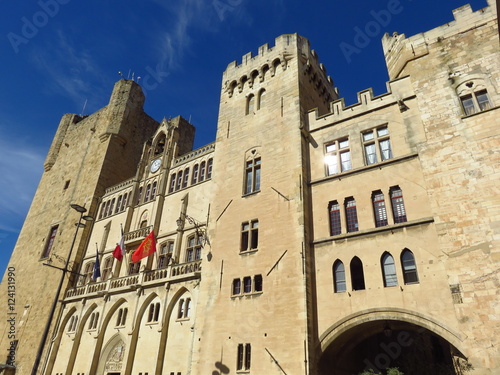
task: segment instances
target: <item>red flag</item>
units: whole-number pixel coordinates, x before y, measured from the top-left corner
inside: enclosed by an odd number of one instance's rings
[[[140,245],[135,251],[132,255],[132,262],[135,263],[155,252],[156,252],[156,240],[154,235],[154,231],[151,231],[151,232],[143,241]]]
[[[125,255],[124,236],[123,232],[123,228],[121,228],[121,237],[120,241],[115,248],[112,254],[118,261],[122,261],[122,260]]]

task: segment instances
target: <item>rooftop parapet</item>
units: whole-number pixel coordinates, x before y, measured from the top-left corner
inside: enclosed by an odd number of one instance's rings
[[[379,109],[385,107],[393,105],[398,105],[400,111],[404,113],[408,108],[404,101],[414,98],[415,96],[409,77],[403,77],[396,80],[387,82],[387,86],[388,92],[374,97],[372,88],[357,92],[358,102],[346,107],[344,97],[330,103],[330,112],[320,116],[317,109],[309,110],[308,117],[309,131],[314,131],[333,123],[347,120]]]
[[[258,48],[257,56],[250,52],[244,55],[240,64],[234,61],[229,64],[223,74],[223,91],[228,93],[229,97],[233,96],[234,92],[242,92],[245,86],[252,88],[255,81],[263,82],[266,76],[274,77],[277,69],[287,70],[290,60],[299,58],[308,73],[315,74],[315,80],[322,83],[325,88],[323,91],[330,91],[335,98],[332,79],[327,74],[326,69],[323,64],[319,63],[317,55],[315,51],[310,49],[310,45],[309,40],[295,33],[296,34],[283,34],[275,39],[275,44],[272,48],[267,43]]]
[[[454,20],[426,32],[420,33],[407,38],[405,34],[401,34],[394,32],[392,36],[387,33],[383,36],[382,41],[383,49],[390,78],[394,79],[398,77],[408,62],[428,54],[428,46],[433,43],[474,28],[496,17],[496,7],[493,0],[488,0],[489,6],[474,12],[473,12],[469,4],[453,10]]]

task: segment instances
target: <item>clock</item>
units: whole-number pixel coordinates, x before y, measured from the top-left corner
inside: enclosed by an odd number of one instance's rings
[[[154,173],[158,171],[161,165],[161,159],[156,159],[151,163],[150,170],[153,174]]]

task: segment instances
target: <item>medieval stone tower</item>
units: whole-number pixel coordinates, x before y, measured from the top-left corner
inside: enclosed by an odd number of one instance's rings
[[[385,374],[388,367],[397,367],[405,374],[500,374],[498,199],[499,157],[500,54],[495,4],[473,13],[468,5],[453,11],[455,20],[433,30],[410,37],[398,33],[382,38],[390,79],[386,93],[375,97],[370,89],[358,92],[358,102],[347,107],[306,38],[290,33],[228,65],[222,79],[216,141],[193,151],[194,127],[181,117],[156,122],[142,111],[144,97],[138,84],[123,79],[115,85],[109,105],[87,117],[64,115],[46,159],[45,171],[9,265],[18,274],[15,305],[15,341],[10,342],[8,328],[0,333],[0,351],[14,354],[16,361],[0,368],[23,374],[70,375],[143,375],[260,374],[351,375],[367,370]],[[132,255],[152,232],[156,238],[156,252],[134,262]],[[2,320],[8,316],[8,270],[1,285]],[[70,264],[53,315],[49,314],[58,284],[67,258]],[[69,204],[84,206],[80,216]],[[97,257],[101,275],[93,275]],[[124,253],[116,253],[117,243],[123,243]],[[46,341],[43,330],[50,315]],[[80,219],[84,229],[73,226]]]

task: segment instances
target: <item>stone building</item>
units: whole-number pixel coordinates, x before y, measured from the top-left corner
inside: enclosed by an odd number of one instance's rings
[[[499,155],[500,56],[495,5],[473,12],[468,5],[453,11],[455,20],[433,30],[407,38],[404,34],[384,35],[383,46],[390,79],[385,94],[374,97],[371,89],[358,93],[358,103],[346,107],[307,39],[296,34],[284,35],[258,49],[258,55],[246,54],[240,64],[232,62],[223,75],[216,142],[192,151],[195,128],[181,117],[156,122],[143,112],[144,94],[137,83],[125,79],[116,83],[108,106],[89,116],[64,115],[46,159],[44,173],[1,286],[2,321],[7,319],[9,269],[31,278],[17,278],[14,339],[10,339],[8,328],[0,333],[0,351],[16,356],[4,370],[20,374],[77,375],[110,374],[156,375],[219,374],[356,374],[370,368],[378,372],[397,366],[406,374],[500,374],[499,238],[500,214],[498,193]],[[153,230],[158,251],[135,264],[130,256]],[[121,238],[127,251],[121,262],[112,255]],[[101,276],[93,275],[97,259]],[[55,292],[60,287],[59,302]]]

